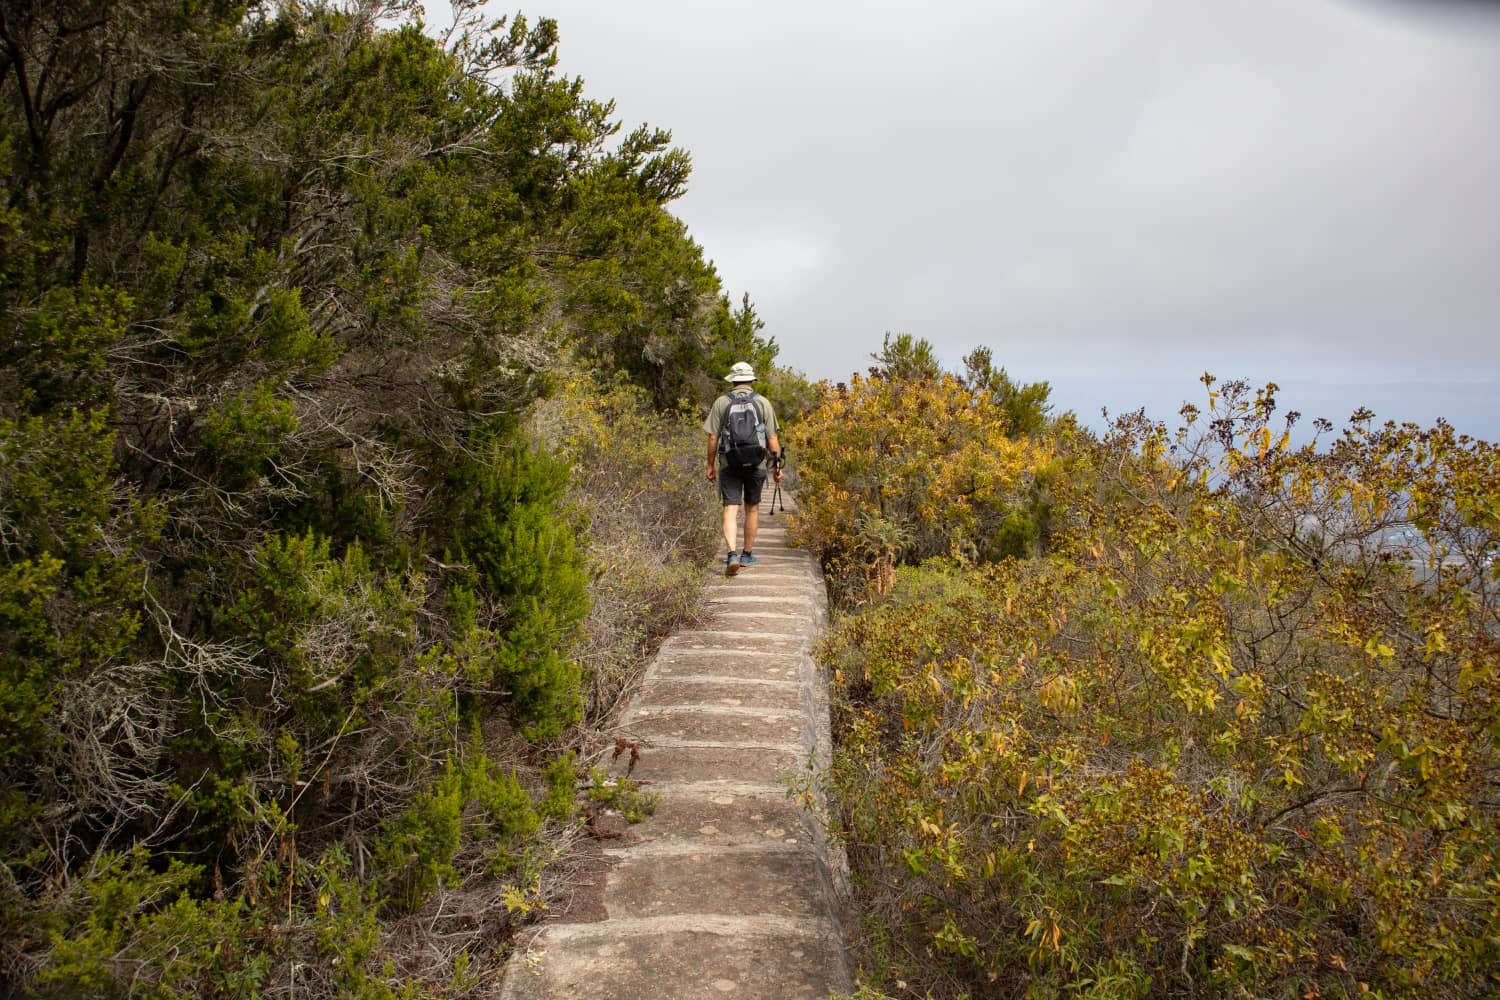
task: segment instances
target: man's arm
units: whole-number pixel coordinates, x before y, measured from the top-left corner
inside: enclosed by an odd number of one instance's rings
[[[710,433],[707,437],[707,453],[706,457],[707,465],[707,471],[706,478],[710,481],[716,480],[717,436]]]
[[[782,470],[781,463],[782,451],[777,430],[777,422],[774,409],[768,398],[760,397],[763,404],[763,414],[768,430],[768,445],[770,452],[773,457],[772,468],[775,480],[779,482],[782,477]]]

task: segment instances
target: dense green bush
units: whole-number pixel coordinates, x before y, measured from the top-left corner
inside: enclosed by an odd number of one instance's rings
[[[458,885],[462,879],[454,861],[465,844],[479,844],[486,854],[489,873],[506,878],[531,854],[533,837],[544,817],[564,821],[572,817],[575,775],[571,756],[562,756],[550,767],[543,802],[536,804],[516,776],[495,766],[481,750],[475,749],[459,768],[451,760],[444,774],[388,824],[375,846],[374,861],[393,884],[387,897],[403,909],[413,912],[440,885]]]
[[[490,595],[483,635],[484,652],[470,661],[467,670],[470,682],[483,689],[506,692],[509,714],[535,738],[554,736],[578,718],[582,708],[579,665],[572,656],[571,640],[588,607],[583,554],[575,540],[576,530],[562,504],[569,482],[568,467],[560,460],[522,443],[498,441],[488,447],[481,462],[459,465],[450,476],[454,555],[473,568],[474,591]]]

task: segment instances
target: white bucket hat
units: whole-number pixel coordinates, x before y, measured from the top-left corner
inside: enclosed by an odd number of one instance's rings
[[[733,383],[755,382],[756,376],[750,364],[743,362],[739,362],[733,365],[729,373],[724,380]]]

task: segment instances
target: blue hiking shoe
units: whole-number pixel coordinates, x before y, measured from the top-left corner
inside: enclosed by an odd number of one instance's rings
[[[741,565],[746,567],[755,565],[758,561],[756,557],[751,553],[747,551],[741,553],[739,558]]]
[[[726,576],[733,576],[739,571],[741,564],[741,558],[739,554],[735,552],[730,552],[726,557],[726,567],[725,572]]]

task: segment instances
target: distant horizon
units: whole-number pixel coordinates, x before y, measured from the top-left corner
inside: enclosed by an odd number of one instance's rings
[[[1493,380],[1445,383],[1429,382],[1321,382],[1306,376],[1291,378],[1244,379],[1255,387],[1270,381],[1277,383],[1275,423],[1277,427],[1289,411],[1301,413],[1292,436],[1300,444],[1314,435],[1313,421],[1320,416],[1333,424],[1335,436],[1347,425],[1351,415],[1362,407],[1374,412],[1374,424],[1410,422],[1429,429],[1441,418],[1462,434],[1492,442],[1500,442],[1500,420],[1492,403],[1500,394],[1500,382]],[[1144,407],[1148,416],[1175,427],[1184,402],[1207,410],[1206,389],[1193,378],[1179,387],[1175,381],[1146,386],[1136,383],[1111,391],[1110,396],[1118,405],[1102,402],[1087,414],[1065,398],[1070,395],[1067,384],[1077,385],[1080,394],[1107,385],[1107,380],[1096,378],[1050,380],[1057,410],[1072,409],[1083,423],[1098,431],[1104,425],[1098,414],[1099,405],[1108,405],[1112,417]],[[1132,407],[1125,404],[1129,389],[1147,388],[1146,397]],[[1238,377],[1225,372],[1220,378],[1221,382]],[[1171,393],[1180,388],[1174,403]]]
[[[1250,375],[1225,368],[1209,369],[1219,383],[1241,379],[1256,388],[1276,382],[1276,426],[1293,410],[1301,413],[1292,434],[1299,445],[1314,436],[1314,419],[1322,417],[1334,425],[1333,437],[1342,431],[1353,413],[1362,406],[1374,412],[1377,426],[1389,420],[1432,428],[1441,417],[1460,434],[1500,444],[1500,379],[1487,375],[1453,378],[1431,375],[1398,378],[1384,375],[1358,379],[1323,379],[1304,370],[1279,377],[1262,367]],[[1099,410],[1107,406],[1111,419],[1143,409],[1148,417],[1176,428],[1183,404],[1190,403],[1207,411],[1207,393],[1200,379],[1205,369],[1185,364],[1162,364],[1155,376],[1133,371],[1118,377],[1064,371],[1044,372],[1035,360],[1015,365],[996,355],[994,363],[1020,382],[1048,381],[1054,414],[1072,411],[1081,424],[1099,433],[1108,427]],[[841,382],[875,364],[866,350],[849,370],[837,376],[805,372],[782,355],[777,362],[800,372],[811,381]],[[962,357],[939,357],[947,371],[962,372]]]

